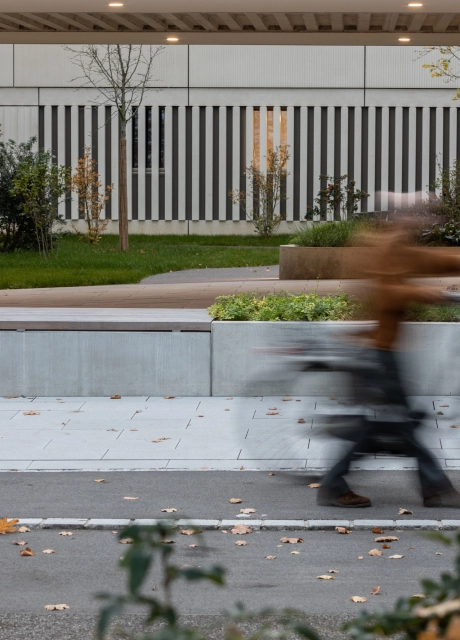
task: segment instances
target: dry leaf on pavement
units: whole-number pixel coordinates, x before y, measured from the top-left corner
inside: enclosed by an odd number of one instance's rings
[[[0,519],[0,534],[3,534],[16,532],[19,530],[13,525],[15,525],[20,521],[16,519],[8,520],[8,517],[3,517],[5,518]]]
[[[183,535],[187,535],[187,536],[196,534],[201,532],[197,529],[180,529],[180,533]]]
[[[404,555],[400,555],[396,554],[388,557],[390,558],[388,559],[399,559],[404,558]]]
[[[274,476],[277,474],[274,472],[269,472],[268,475],[270,476]]]
[[[107,429],[107,431],[112,432],[118,432],[118,430],[113,428],[109,429]]]
[[[269,411],[276,411],[277,409],[277,407],[272,407],[274,408],[269,408]]]
[[[349,599],[353,602],[356,603],[362,603],[367,602],[367,598],[358,596],[353,596]]]
[[[220,531],[224,534],[228,534],[228,530],[222,530]]]
[[[337,574],[340,572],[337,570],[332,569],[327,572],[333,574]]]
[[[246,468],[244,466],[240,466],[239,470],[243,470]]]
[[[306,422],[307,421],[303,418],[299,418],[297,422],[300,424],[305,424]]]
[[[307,486],[307,487],[312,489],[316,489],[321,487],[320,483],[312,483],[308,485]]]
[[[26,547],[26,548],[20,551],[20,556],[27,557],[33,556],[36,554],[28,547]]]
[[[279,412],[271,411],[270,411],[265,414],[269,416],[279,415]]]
[[[399,540],[399,538],[395,536],[385,536],[381,537],[378,537],[373,540],[376,542],[394,542]]]
[[[40,415],[40,412],[38,411],[27,411],[23,412],[23,415]]]
[[[435,552],[435,555],[442,555],[442,552]]]
[[[381,534],[385,533],[378,527],[376,527],[372,529],[372,533],[375,534]]]
[[[14,541],[13,544],[19,546],[24,546],[28,543],[25,541]]]
[[[398,512],[398,515],[412,515],[413,513],[413,511],[404,508],[400,508]]]
[[[242,499],[238,498],[230,498],[229,501],[231,504],[237,504],[242,502]]]
[[[383,544],[382,547],[384,549],[390,549],[391,547],[391,546],[387,544]]]
[[[176,397],[174,396],[164,396],[164,399],[173,399]]]
[[[25,526],[22,526],[17,529],[17,532],[24,533],[30,532],[30,528],[29,528]],[[1,520],[0,522],[0,531],[1,529]]]
[[[55,552],[54,550],[50,549],[46,549],[42,551],[42,553],[47,554],[54,554]]]
[[[362,560],[365,558],[362,556],[358,556],[357,560]]]
[[[123,538],[118,541],[122,544],[131,544],[133,543],[133,539],[131,538]]]
[[[374,595],[375,595],[379,594],[380,590],[380,586],[372,588],[371,594]]]
[[[325,574],[327,575],[323,575],[317,576],[317,579],[326,580],[335,580],[335,578],[333,576],[329,575]]]
[[[290,397],[284,397],[283,396],[282,401],[286,402],[288,401],[292,401],[292,398]]]
[[[116,394],[111,396],[110,395],[110,399],[121,399],[121,395]]]
[[[237,540],[236,542],[235,540],[235,545],[238,546],[246,546],[247,544],[247,542],[243,540]]]
[[[160,510],[162,511],[160,512],[172,513],[177,512],[177,509],[175,508],[165,508]]]
[[[232,534],[239,535],[249,534],[252,533],[252,529],[243,524],[236,524],[231,530]]]
[[[161,437],[161,438],[153,440],[151,441],[154,443],[160,443],[167,440],[172,439],[168,437]]]
[[[175,544],[175,540],[169,539],[166,539],[159,541],[164,544]]]
[[[247,514],[256,513],[256,509],[250,508],[242,508],[244,509],[240,509],[240,513],[245,514]]]
[[[269,555],[264,558],[268,560],[272,560],[276,559],[276,556],[272,555]]]
[[[368,553],[369,556],[382,556],[383,554],[383,552],[378,549],[371,549]]]
[[[98,483],[102,483],[105,482],[105,479],[95,479],[94,481]]]
[[[60,611],[64,610],[69,609],[69,606],[66,604],[49,604],[51,605],[46,605],[44,608],[49,611],[51,611],[55,610]]]
[[[338,527],[335,527],[335,531],[336,531],[340,534],[347,534],[352,533],[345,527],[336,526]]]
[[[301,553],[298,551],[291,551],[291,553],[290,551],[291,555],[298,555]]]
[[[67,532],[63,531],[58,534],[61,536],[71,536],[74,534],[71,532]]]
[[[424,594],[415,594],[410,597],[420,599],[425,599],[427,596]]]
[[[295,537],[289,538],[291,537],[282,537],[280,540],[280,542],[284,543],[291,544],[303,543],[305,541],[301,538],[297,538]]]
[[[449,407],[449,405],[447,404],[443,404],[439,406],[442,408]]]
[[[189,547],[191,548],[195,548],[199,546],[196,544],[190,544]]]
[[[123,499],[125,500],[134,501],[139,499],[139,497],[124,497]]]

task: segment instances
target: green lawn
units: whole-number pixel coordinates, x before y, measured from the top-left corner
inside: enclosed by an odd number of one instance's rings
[[[240,267],[279,264],[279,245],[287,243],[289,236],[278,236],[266,239],[255,236],[160,236],[130,235],[130,251],[118,252],[118,236],[103,236],[98,246],[92,246],[75,236],[68,235],[62,238],[53,257],[44,259],[34,252],[0,254],[0,288],[29,288],[138,283],[141,279],[149,275],[187,269],[222,267]]]

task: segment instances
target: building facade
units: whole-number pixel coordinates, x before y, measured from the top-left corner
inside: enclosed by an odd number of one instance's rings
[[[371,196],[362,203],[362,211],[387,210],[394,205],[387,192],[395,192],[395,205],[413,201],[415,192],[426,192],[436,178],[438,165],[448,167],[460,154],[460,111],[453,99],[456,86],[431,78],[414,46],[378,46],[173,45],[165,47],[156,59],[155,79],[128,130],[128,186],[130,229],[131,233],[250,233],[250,227],[243,211],[231,202],[227,192],[234,189],[245,190],[245,167],[253,160],[264,169],[267,151],[282,144],[289,144],[288,174],[285,187],[287,199],[279,209],[286,219],[283,230],[301,222],[321,187],[320,175],[349,175]],[[118,162],[118,125],[113,106],[105,103],[96,90],[85,87],[69,51],[57,44],[1,44],[0,49],[0,121],[2,140],[11,139],[22,142],[36,135],[39,145],[52,150],[58,162],[74,168],[85,147],[90,145],[103,181],[117,186]],[[107,232],[116,232],[118,210],[115,190],[105,213],[112,221]],[[61,204],[61,214],[70,221],[79,219],[76,200]]]

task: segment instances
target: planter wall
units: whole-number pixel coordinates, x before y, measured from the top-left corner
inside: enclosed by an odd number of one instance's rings
[[[367,273],[374,269],[375,249],[371,247],[301,247],[293,245],[280,245],[280,280],[340,279],[357,279],[366,277]],[[457,254],[460,258],[460,247],[443,247],[437,249],[443,252]]]

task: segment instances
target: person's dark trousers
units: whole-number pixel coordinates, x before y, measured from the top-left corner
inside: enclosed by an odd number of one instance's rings
[[[402,407],[407,410],[408,418],[402,422],[370,422],[363,418],[356,430],[356,439],[345,456],[337,462],[321,480],[321,490],[335,497],[347,494],[350,489],[344,477],[348,471],[352,461],[372,452],[387,450],[386,443],[392,440],[398,444],[398,451],[409,457],[417,457],[422,494],[424,498],[444,493],[454,488],[436,459],[417,439],[415,431],[419,423],[409,418],[409,408],[402,384],[396,359],[392,352],[378,350],[377,354],[381,363],[381,389],[384,395],[385,402],[390,405]]]

